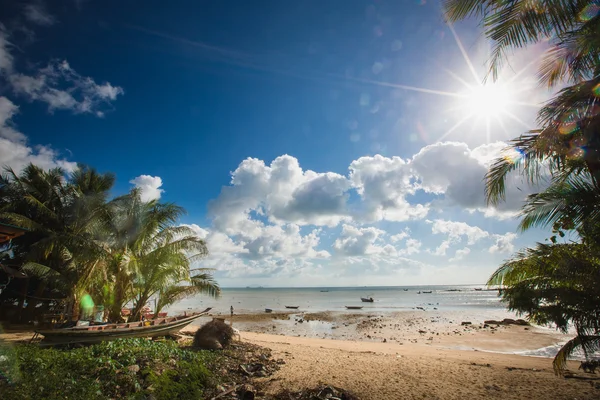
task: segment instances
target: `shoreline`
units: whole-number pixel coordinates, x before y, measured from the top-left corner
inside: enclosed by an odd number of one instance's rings
[[[356,341],[362,343],[385,343],[401,346],[417,345],[445,349],[464,350],[546,357],[554,357],[553,350],[573,337],[548,328],[531,325],[511,325],[485,324],[490,319],[485,314],[475,315],[463,312],[445,311],[417,311],[383,312],[340,312],[336,311],[318,312],[291,312],[234,314],[233,320],[229,315],[214,313],[205,318],[201,318],[184,330],[192,332],[212,318],[222,318],[229,324],[243,332],[301,338],[307,338],[346,341]]]
[[[295,337],[247,332],[242,332],[242,340],[269,348],[273,351],[274,357],[283,359],[286,364],[271,378],[262,380],[268,393],[276,393],[283,389],[301,390],[324,383],[346,389],[363,399],[399,398],[408,399],[461,399],[468,398],[537,399],[560,398],[592,399],[600,397],[600,385],[593,376],[580,374],[581,379],[565,379],[554,376],[551,359],[507,354],[444,349],[423,345],[400,346],[390,343],[382,343]],[[570,371],[577,371],[577,364],[570,363]]]

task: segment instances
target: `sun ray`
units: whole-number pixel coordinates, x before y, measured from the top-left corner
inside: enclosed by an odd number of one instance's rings
[[[465,96],[458,93],[452,92],[442,91],[411,86],[380,81],[362,78],[349,77],[337,74],[327,74],[330,76],[352,81],[376,85],[386,87],[396,88],[401,89],[418,92],[430,94],[434,94],[442,96],[447,96],[460,98],[464,98]]]
[[[528,125],[523,121],[512,113],[510,112],[505,111],[504,114],[511,118],[522,125],[526,129],[531,129],[531,126]]]
[[[452,24],[449,23],[447,24],[459,48],[462,55],[470,70],[474,77],[477,84],[481,85],[481,81],[473,65],[468,56],[464,47],[452,25]]]
[[[503,120],[499,116],[495,116],[495,118],[498,122],[500,126],[506,134],[508,137],[510,134],[507,129],[505,125],[504,124]]]
[[[473,86],[460,77],[458,75],[444,67],[439,67],[447,73],[453,78],[457,81],[462,84],[468,89],[473,89]]]
[[[455,130],[461,126],[466,120],[470,119],[473,115],[473,113],[471,113],[460,120],[446,132],[440,137],[439,137],[437,141],[439,142],[443,140],[444,139]]]

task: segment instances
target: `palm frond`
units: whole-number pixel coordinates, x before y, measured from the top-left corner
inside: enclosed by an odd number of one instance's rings
[[[565,369],[569,358],[578,348],[583,348],[586,354],[592,354],[600,350],[600,336],[595,335],[591,336],[585,335],[578,335],[578,336],[568,341],[557,353],[553,361],[553,368],[556,375],[563,375]]]

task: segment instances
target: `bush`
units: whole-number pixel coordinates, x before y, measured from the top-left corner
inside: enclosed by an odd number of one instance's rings
[[[218,319],[214,319],[198,329],[194,335],[193,346],[203,349],[209,349],[211,350],[220,349],[228,346],[234,335],[233,328],[226,324],[223,320]]]
[[[44,349],[28,345],[0,348],[0,391],[2,399],[99,399],[116,398],[145,399],[151,392],[156,399],[198,399],[211,383],[210,372],[204,367],[210,354],[180,349],[176,342],[155,342],[143,339],[124,339],[71,350]]]

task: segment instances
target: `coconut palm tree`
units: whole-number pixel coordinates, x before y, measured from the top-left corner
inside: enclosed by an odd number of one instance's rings
[[[115,199],[109,203],[110,215],[106,222],[106,242],[104,262],[107,274],[102,282],[105,304],[109,304],[109,320],[120,320],[123,306],[132,301],[134,305],[133,318],[139,318],[141,310],[153,296],[159,296],[161,308],[184,296],[203,293],[215,296],[219,295],[219,288],[206,269],[195,275],[190,272],[191,265],[208,253],[205,242],[197,237],[190,228],[177,225],[179,219],[184,212],[182,208],[170,203],[161,203],[156,200],[142,202],[139,190],[135,189],[128,194]]]
[[[540,79],[545,83],[553,85],[564,79],[573,82],[579,82],[598,75],[598,61],[600,53],[600,40],[598,36],[600,20],[597,14],[597,2],[588,0],[555,0],[543,1],[521,0],[443,0],[445,15],[449,22],[454,22],[471,17],[481,18],[486,36],[494,43],[490,63],[490,71],[495,79],[503,64],[507,51],[551,38],[552,47],[547,51],[540,68]]]
[[[71,175],[59,168],[46,171],[30,163],[20,174],[10,169],[2,176],[0,186],[0,195],[3,199],[0,215],[0,219],[26,228],[30,232],[25,252],[23,269],[28,275],[40,278],[42,283],[37,290],[41,293],[48,286],[58,290],[69,299],[70,309],[76,311],[77,302],[89,283],[98,265],[101,249],[95,236],[101,218],[106,212],[104,200],[114,181],[114,177],[109,174],[100,174],[89,168],[80,165]],[[34,307],[37,302],[31,301],[29,306]]]
[[[600,16],[597,2],[586,0],[552,0],[543,2],[526,0],[503,1],[497,0],[445,0],[444,4],[447,20],[454,22],[471,16],[482,18],[485,34],[495,44],[490,64],[490,71],[495,79],[502,64],[508,49],[519,48],[551,37],[552,45],[541,63],[539,71],[540,82],[551,87],[564,81],[574,84],[564,89],[541,110],[538,116],[538,123],[542,128],[528,132],[513,141],[503,156],[497,160],[487,175],[486,193],[490,203],[495,204],[504,198],[506,177],[511,172],[517,170],[524,173],[532,182],[539,181],[548,167],[550,173],[569,171],[575,173],[585,169],[589,171],[596,186],[600,183],[600,113]]]
[[[582,243],[541,244],[518,253],[510,260],[504,263],[490,278],[488,285],[501,285],[505,287],[502,293],[503,300],[508,303],[508,308],[521,314],[527,314],[530,319],[539,324],[554,324],[559,329],[566,333],[571,326],[575,328],[577,335],[560,349],[554,360],[554,369],[557,374],[562,374],[566,366],[566,362],[576,349],[583,349],[586,358],[593,357],[594,353],[600,349],[600,260],[598,256],[600,247],[599,230],[597,226],[589,232],[581,232]]]

